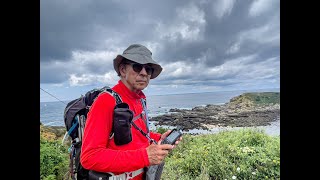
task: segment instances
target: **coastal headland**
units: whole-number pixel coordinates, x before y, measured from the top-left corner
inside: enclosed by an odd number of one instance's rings
[[[280,92],[260,92],[258,93],[245,93],[240,95],[233,98],[228,102],[224,104],[220,105],[211,105],[201,106],[195,107],[190,110],[182,109],[172,109],[169,111],[170,113],[154,117],[149,120],[151,121],[155,121],[155,125],[158,126],[166,125],[169,126],[182,126],[184,130],[197,129],[209,130],[210,128],[217,127],[246,127],[265,126],[270,125],[270,123],[280,119]]]
[[[280,120],[280,92],[255,92],[251,93],[244,93],[238,96],[231,98],[229,102],[219,105],[215,105],[209,104],[205,106],[198,106],[189,110],[185,109],[170,109],[169,113],[150,118],[156,127],[167,126],[182,126],[185,131],[193,129],[198,129],[209,130],[215,127],[245,127],[266,126],[275,121]],[[64,135],[66,128],[63,126],[50,126],[45,128],[46,130],[52,132],[58,136]]]

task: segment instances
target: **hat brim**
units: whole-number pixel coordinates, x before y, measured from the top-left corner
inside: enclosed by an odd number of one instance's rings
[[[141,64],[151,64],[151,65],[154,69],[154,71],[151,76],[150,78],[153,79],[157,77],[161,72],[162,71],[162,67],[152,59],[146,56],[145,56],[138,54],[125,54],[123,55],[116,55],[118,56],[114,59],[113,64],[115,71],[119,74],[120,74],[119,70],[119,66],[124,57],[125,58],[131,61]]]

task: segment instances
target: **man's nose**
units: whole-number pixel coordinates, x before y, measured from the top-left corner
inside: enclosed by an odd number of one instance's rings
[[[146,71],[144,65],[142,69],[140,72],[140,74],[147,75],[148,75]]]

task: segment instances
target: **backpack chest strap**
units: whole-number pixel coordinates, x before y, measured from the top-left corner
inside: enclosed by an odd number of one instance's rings
[[[118,175],[114,175],[114,174],[109,172],[109,174],[113,175],[110,178],[109,176],[109,180],[127,180],[131,179],[144,172],[143,168],[140,168],[140,169],[130,172],[126,172]]]
[[[144,111],[141,111],[143,112],[138,115],[134,117],[133,117],[132,121],[134,122],[136,120],[140,118],[143,118]]]

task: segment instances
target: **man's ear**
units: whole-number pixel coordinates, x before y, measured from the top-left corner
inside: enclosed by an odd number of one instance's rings
[[[120,64],[119,69],[120,75],[121,77],[125,77],[126,71],[126,65],[124,64]]]

